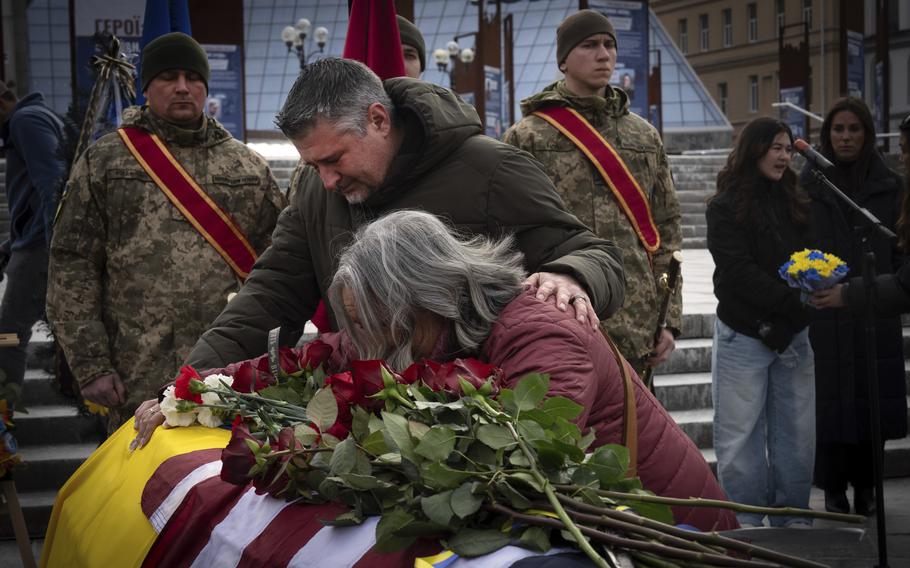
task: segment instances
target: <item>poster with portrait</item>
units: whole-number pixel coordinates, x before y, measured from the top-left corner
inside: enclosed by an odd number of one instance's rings
[[[617,61],[611,80],[611,84],[624,90],[629,95],[631,111],[643,117],[648,117],[649,25],[649,10],[647,1],[631,0],[589,0],[589,8],[598,10],[609,18],[614,27],[617,38]]]
[[[863,34],[859,32],[851,30],[846,30],[847,43],[846,47],[847,59],[846,65],[847,83],[847,92],[849,96],[863,98],[865,82],[865,62],[864,39]]]
[[[791,108],[782,108],[780,111],[782,120],[791,128],[794,138],[808,139],[806,128],[806,117],[801,113]],[[780,89],[780,102],[788,102],[798,107],[802,108],[806,108],[805,91],[804,87],[799,86]]]
[[[485,108],[484,106],[485,120],[485,134],[494,138],[499,139],[503,133],[502,92],[502,74],[501,69],[485,64],[484,70]]]

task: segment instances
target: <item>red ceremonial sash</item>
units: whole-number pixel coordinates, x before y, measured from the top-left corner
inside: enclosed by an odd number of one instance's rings
[[[135,127],[123,127],[117,131],[126,146],[137,161],[171,202],[222,257],[229,266],[242,280],[246,279],[256,260],[256,253],[241,230],[231,218],[205,191],[189,174],[169,151],[163,142],[156,135]]]
[[[567,137],[584,153],[599,172],[619,203],[636,232],[644,248],[651,255],[660,247],[660,235],[651,215],[649,202],[646,195],[617,152],[583,116],[573,109],[559,106],[549,106],[532,113],[542,118]]]

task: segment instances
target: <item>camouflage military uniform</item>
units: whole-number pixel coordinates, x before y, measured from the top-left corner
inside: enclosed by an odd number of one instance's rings
[[[652,348],[660,301],[655,277],[666,271],[672,252],[681,248],[681,233],[679,206],[666,155],[657,131],[642,118],[629,112],[628,96],[620,89],[608,87],[606,98],[596,96],[580,97],[568,91],[562,81],[521,102],[524,118],[506,132],[503,140],[531,153],[544,165],[569,210],[601,237],[615,242],[623,252],[623,260],[626,273],[626,296],[623,308],[604,323],[604,329],[616,342],[621,352],[641,371],[644,359]],[[549,105],[570,106],[582,114],[616,150],[649,198],[652,215],[661,236],[661,246],[653,257],[653,267],[633,228],[599,173],[573,142],[542,119],[530,114],[536,110]],[[668,327],[678,330],[681,324],[681,292],[671,302]]]
[[[115,132],[93,144],[74,165],[55,225],[49,268],[48,313],[55,334],[81,387],[99,376],[117,371],[127,389],[127,402],[118,414],[125,420],[140,402],[154,396],[160,386],[172,378],[194,344],[225,305],[227,294],[237,291],[241,283],[223,259],[172,204],[141,167]],[[229,212],[259,254],[267,247],[278,216],[286,203],[264,159],[235,139],[214,120],[208,117],[197,131],[182,130],[151,115],[148,109],[131,108],[124,111],[124,126],[135,126],[157,133],[187,171],[225,211]]]

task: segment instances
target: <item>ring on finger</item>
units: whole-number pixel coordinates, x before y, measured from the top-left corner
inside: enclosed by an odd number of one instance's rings
[[[569,304],[573,304],[577,301],[587,301],[587,297],[585,295],[581,294],[575,294],[570,297]]]

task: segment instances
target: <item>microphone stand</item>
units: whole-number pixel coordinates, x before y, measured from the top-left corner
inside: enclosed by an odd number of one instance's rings
[[[877,568],[888,568],[887,553],[887,539],[883,492],[883,445],[881,437],[880,405],[879,396],[879,381],[877,373],[877,350],[874,308],[876,269],[876,258],[871,246],[870,237],[876,234],[888,240],[896,240],[896,235],[886,227],[871,212],[857,204],[826,177],[822,171],[813,165],[812,174],[815,179],[830,189],[845,203],[860,215],[861,223],[853,229],[862,242],[863,254],[862,274],[865,296],[865,305],[863,311],[863,319],[865,331],[865,353],[873,452],[873,473],[875,485],[878,561]]]

